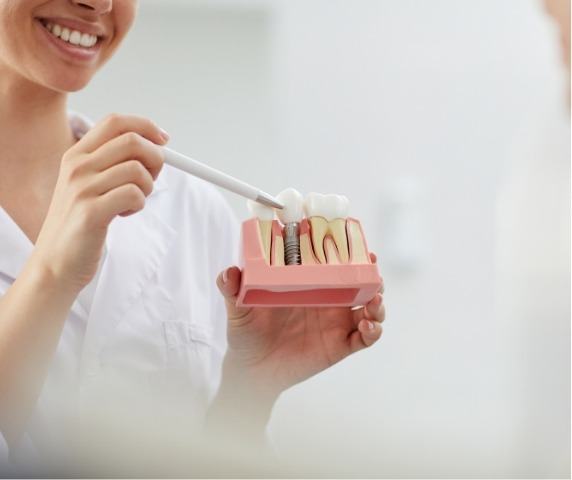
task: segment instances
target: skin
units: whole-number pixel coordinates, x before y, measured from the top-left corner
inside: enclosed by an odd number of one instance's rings
[[[33,410],[70,309],[78,294],[96,273],[109,225],[118,216],[132,215],[142,210],[163,165],[160,147],[168,141],[168,135],[148,119],[113,114],[99,123],[80,141],[75,141],[69,127],[66,110],[67,93],[82,89],[115,52],[134,22],[137,6],[136,0],[0,0],[0,169],[0,203],[34,246],[33,253],[15,283],[0,300],[0,428],[10,445],[19,439]],[[381,292],[366,307],[356,311],[346,308],[308,309],[301,308],[269,309],[241,309],[236,307],[236,296],[240,283],[240,269],[232,267],[219,275],[217,285],[225,299],[228,316],[228,350],[224,360],[222,384],[208,415],[208,424],[213,432],[234,430],[242,439],[249,434],[253,440],[261,436],[275,401],[283,390],[305,380],[356,352],[372,345],[381,337],[385,313]],[[77,18],[97,28],[102,34],[98,54],[88,61],[71,60],[47,43],[37,18]]]

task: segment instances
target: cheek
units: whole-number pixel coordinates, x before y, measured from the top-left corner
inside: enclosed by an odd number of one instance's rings
[[[14,66],[22,66],[32,59],[33,55],[29,53],[33,51],[34,34],[33,29],[33,24],[30,19],[32,14],[14,9],[6,10],[0,5],[0,63],[8,64]]]
[[[17,46],[16,40],[18,37],[15,30],[16,30],[15,26],[18,25],[16,14],[10,2],[0,0],[0,54],[3,56],[7,55],[9,51],[14,50]]]
[[[109,30],[113,32],[113,36],[109,42],[103,59],[103,63],[109,59],[117,49],[123,41],[131,28],[135,20],[137,7],[137,2],[133,0],[119,0],[114,3],[112,15],[109,20],[110,21]]]
[[[118,0],[114,5],[114,26],[113,24],[117,42],[120,43],[125,37],[131,28],[135,20],[137,7],[137,2],[133,0]]]

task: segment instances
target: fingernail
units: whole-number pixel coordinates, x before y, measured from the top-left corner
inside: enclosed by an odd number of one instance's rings
[[[375,327],[375,324],[373,322],[369,321],[368,322],[368,329],[371,331],[373,331]]]
[[[228,280],[228,269],[224,270],[222,278],[223,282],[224,283],[226,284]]]
[[[167,142],[170,140],[170,136],[164,129],[160,128],[161,136],[164,141]]]

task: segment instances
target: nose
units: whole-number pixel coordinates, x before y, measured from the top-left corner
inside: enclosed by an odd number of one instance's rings
[[[80,7],[101,15],[108,13],[112,10],[113,4],[113,0],[72,0],[72,3]]]

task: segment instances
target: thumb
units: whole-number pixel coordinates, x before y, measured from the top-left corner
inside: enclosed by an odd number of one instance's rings
[[[252,310],[250,308],[238,307],[236,304],[241,282],[241,271],[238,267],[233,266],[220,273],[216,282],[219,289],[225,300],[226,308],[229,320],[235,320],[243,318]]]

